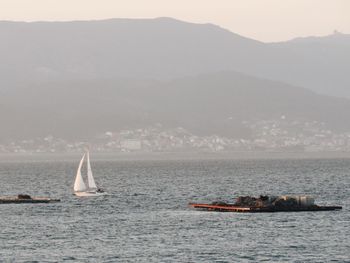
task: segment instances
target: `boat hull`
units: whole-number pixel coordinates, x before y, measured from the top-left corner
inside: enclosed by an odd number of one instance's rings
[[[25,199],[16,197],[0,197],[0,204],[15,204],[32,203],[30,204],[37,203],[51,203],[60,202],[60,199],[54,199],[43,197],[37,197],[29,198]]]
[[[236,206],[232,204],[224,205],[202,204],[190,203],[189,206],[193,208],[207,211],[228,212],[236,212],[251,213],[274,212],[291,212],[314,211],[327,211],[340,210],[343,208],[340,206],[321,206],[315,205],[307,207],[287,207],[283,208],[275,207],[248,207]]]
[[[79,197],[94,197],[107,195],[107,193],[105,192],[76,192],[73,194]]]

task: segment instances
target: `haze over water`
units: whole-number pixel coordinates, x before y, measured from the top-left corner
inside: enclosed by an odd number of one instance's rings
[[[42,162],[2,162],[0,166],[0,177],[2,184],[2,194],[13,195],[20,193],[61,198],[62,202],[55,204],[40,204],[0,205],[1,218],[0,259],[4,262],[253,262],[265,260],[271,262],[349,262],[350,241],[349,180],[350,159],[315,159],[311,160],[244,160],[138,161],[96,161],[92,163],[96,182],[105,188],[111,195],[99,198],[77,198],[71,194],[77,163],[48,161]],[[333,212],[314,212],[247,214],[206,212],[195,211],[187,207],[188,202],[209,202],[217,200],[233,201],[233,197],[240,195],[256,195],[261,194],[307,194],[315,196],[317,204],[342,205],[344,210]]]

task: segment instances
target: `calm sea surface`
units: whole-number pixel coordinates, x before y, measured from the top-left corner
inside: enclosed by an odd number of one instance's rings
[[[50,204],[20,204],[0,205],[0,262],[257,262],[261,261],[276,262],[350,262],[350,159],[310,160],[266,160],[154,161],[96,161],[92,163],[96,182],[109,192],[109,196],[90,198],[78,198],[72,195],[72,187],[78,162],[0,162],[1,195],[13,195],[25,193],[35,196],[48,196],[61,199],[62,203]],[[232,201],[235,196],[261,194],[304,194],[313,195],[319,204],[343,205],[343,210],[334,212],[317,212],[246,214],[207,212],[195,211],[187,207],[188,202],[211,202],[217,200]]]

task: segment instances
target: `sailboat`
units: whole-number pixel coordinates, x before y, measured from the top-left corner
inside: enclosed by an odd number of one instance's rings
[[[80,161],[78,168],[74,185],[74,194],[77,196],[97,196],[106,195],[106,192],[96,186],[96,184],[94,180],[91,168],[89,153],[89,151],[87,151],[83,156],[81,160]],[[86,185],[82,176],[81,171],[85,158],[87,159],[87,174],[88,184]]]

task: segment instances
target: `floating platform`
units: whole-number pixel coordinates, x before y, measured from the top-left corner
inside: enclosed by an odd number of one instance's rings
[[[28,195],[17,195],[19,196],[0,197],[0,204],[13,204],[32,203],[51,203],[60,202],[60,199],[54,199],[43,197],[32,197]]]
[[[237,206],[233,204],[207,204],[193,203],[189,203],[189,206],[193,208],[207,211],[228,212],[254,213],[271,212],[292,212],[315,211],[329,211],[340,210],[343,208],[340,206],[320,206],[316,205],[306,206],[279,207],[269,206],[270,207]]]

